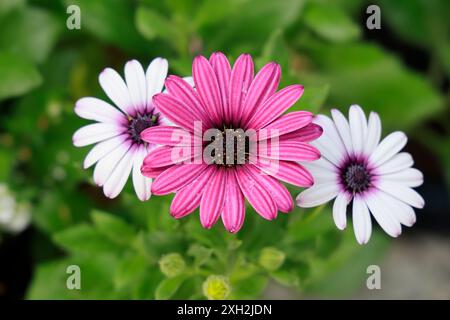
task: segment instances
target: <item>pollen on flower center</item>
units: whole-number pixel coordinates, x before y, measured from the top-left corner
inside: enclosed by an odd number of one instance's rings
[[[349,161],[343,168],[341,177],[343,184],[347,190],[353,193],[357,193],[362,192],[368,189],[371,185],[372,175],[366,164],[362,162]]]
[[[212,138],[213,141],[209,143],[206,147],[211,149],[211,157],[210,162],[217,165],[231,167],[241,164],[248,163],[248,158],[250,147],[250,140],[249,138],[242,129],[224,129],[222,130],[217,130],[216,134]]]
[[[143,143],[143,141],[140,136],[141,132],[150,127],[154,126],[158,124],[158,120],[159,114],[145,114],[143,115],[139,114],[133,118],[129,118],[129,128],[128,130],[131,136],[132,140],[136,143]]]

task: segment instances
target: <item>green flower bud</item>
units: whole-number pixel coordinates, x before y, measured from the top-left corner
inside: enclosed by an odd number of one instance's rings
[[[159,266],[162,273],[166,276],[170,278],[175,277],[183,273],[186,267],[186,264],[182,256],[178,253],[171,253],[164,255],[160,258],[159,262]]]
[[[224,276],[218,275],[210,275],[203,284],[203,292],[206,297],[210,300],[224,300],[229,296],[231,289],[228,278]]]
[[[259,264],[265,269],[269,271],[274,271],[280,268],[283,263],[284,263],[285,257],[285,253],[273,247],[266,247],[261,250],[259,258]]]

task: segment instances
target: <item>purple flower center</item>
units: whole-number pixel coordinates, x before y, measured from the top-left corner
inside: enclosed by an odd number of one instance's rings
[[[346,190],[352,193],[360,193],[365,191],[371,186],[372,178],[371,170],[367,166],[365,162],[352,159],[352,160],[347,161],[345,165],[341,167],[341,182]]]
[[[128,131],[132,139],[135,143],[141,144],[144,142],[143,141],[140,136],[141,132],[148,128],[153,126],[158,125],[158,121],[159,115],[158,113],[154,114],[153,113],[151,114],[145,114],[143,115],[139,114],[133,118],[130,118]]]
[[[206,147],[211,149],[209,162],[220,166],[233,167],[239,164],[243,164],[248,163],[250,144],[250,140],[249,138],[242,129],[224,129],[222,130],[218,130],[216,135],[212,137],[212,140]]]

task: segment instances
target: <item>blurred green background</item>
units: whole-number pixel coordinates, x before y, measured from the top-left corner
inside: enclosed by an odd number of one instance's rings
[[[209,275],[225,275],[232,290],[228,298],[277,297],[269,293],[274,284],[290,288],[293,297],[347,297],[365,285],[367,265],[379,263],[391,242],[400,241],[423,228],[448,235],[449,225],[448,184],[450,180],[449,95],[450,56],[450,2],[445,0],[360,1],[356,0],[231,0],[227,1],[205,0],[1,0],[0,5],[0,229],[0,297],[40,299],[164,299],[175,298],[206,299],[201,286]],[[424,172],[426,183],[419,189],[427,203],[426,209],[418,213],[418,228],[404,231],[401,240],[392,240],[380,232],[375,232],[369,244],[363,247],[357,245],[350,226],[344,233],[335,229],[329,207],[307,210],[298,209],[271,222],[265,221],[248,207],[244,228],[236,235],[227,234],[220,222],[211,230],[202,230],[197,212],[177,222],[168,215],[170,197],[154,197],[144,204],[138,201],[129,184],[118,199],[108,201],[91,180],[92,170],[82,170],[82,161],[89,148],[78,149],[72,146],[71,138],[74,130],[89,122],[79,119],[73,112],[74,102],[85,95],[106,98],[97,81],[99,72],[108,66],[121,72],[126,61],[136,58],[145,66],[156,56],[169,59],[170,74],[190,75],[192,58],[199,53],[208,56],[215,51],[223,51],[232,61],[243,51],[251,54],[259,67],[272,60],[281,64],[283,72],[282,85],[297,83],[305,85],[305,94],[294,108],[326,113],[333,106],[345,111],[351,103],[360,104],[366,111],[377,110],[382,118],[384,135],[393,130],[404,130],[410,137],[407,149],[416,158],[416,166]],[[381,30],[366,29],[367,5],[375,3],[381,8]],[[82,275],[82,290],[68,290],[66,267],[79,264]],[[81,30],[66,28],[67,6],[77,4],[81,11]],[[162,267],[161,258],[171,253],[180,253],[183,262],[173,263],[171,273]],[[291,189],[293,197],[301,190]]]

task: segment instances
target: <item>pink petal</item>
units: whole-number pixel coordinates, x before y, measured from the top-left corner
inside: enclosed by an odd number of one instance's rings
[[[163,172],[171,167],[172,166],[162,167],[154,167],[146,165],[145,164],[145,160],[144,158],[144,163],[141,167],[141,173],[145,176],[149,178],[155,178],[161,174]]]
[[[284,160],[289,161],[313,161],[319,159],[321,155],[319,151],[314,147],[306,143],[300,142],[293,140],[281,140],[272,147],[272,143],[267,143],[263,145],[259,144],[259,151],[258,156],[267,158]]]
[[[143,162],[144,166],[159,167],[165,167],[180,163],[190,159],[194,156],[192,148],[186,147],[189,149],[184,148],[180,148],[169,146],[162,146],[157,148],[156,148],[149,153],[145,158]],[[187,150],[186,154],[182,153]]]
[[[322,127],[316,124],[312,123],[311,123],[306,126],[300,129],[290,132],[279,137],[279,141],[286,140],[293,140],[303,142],[310,142],[318,138],[322,135],[323,131]]]
[[[280,136],[302,129],[311,124],[313,118],[313,114],[307,111],[297,111],[286,114],[280,117],[260,130],[258,135],[258,139],[261,140],[268,139],[272,137]]]
[[[174,217],[178,219],[183,217],[191,213],[199,206],[206,183],[211,175],[214,171],[214,167],[210,166],[196,178],[190,183],[178,191],[172,201],[170,208],[170,214]]]
[[[215,167],[212,176],[208,180],[205,187],[200,204],[200,217],[201,223],[203,227],[209,229],[215,224],[219,217],[221,212],[222,212],[225,195],[226,177],[227,177],[225,169]]]
[[[250,172],[245,166],[237,167],[235,172],[237,180],[244,195],[248,200],[258,214],[259,214],[265,219],[269,220],[273,220],[277,215],[277,207],[269,192],[264,185],[259,182]]]
[[[274,94],[278,86],[280,80],[281,74],[281,69],[279,65],[273,62],[266,65],[260,70],[251,84],[247,94],[245,100],[243,107],[242,116],[238,119],[240,119],[241,127],[246,127],[250,118],[252,117],[257,107],[263,103],[264,103],[267,98]]]
[[[189,183],[204,171],[207,167],[207,165],[201,164],[183,164],[179,165],[175,165],[162,172],[161,174],[157,176],[152,185],[152,194],[158,195],[162,195],[171,193],[176,191],[180,189],[184,186]]]
[[[292,85],[282,89],[271,96],[267,99],[261,107],[257,109],[257,110],[249,122],[246,128],[255,128],[253,129],[261,128],[270,123],[281,115],[293,105],[300,98],[304,91],[304,87],[300,85]],[[299,125],[295,126],[295,121],[290,120],[292,121],[285,123],[296,129],[300,129]],[[311,116],[312,119],[312,113]]]
[[[244,100],[253,79],[254,71],[254,67],[252,59],[249,54],[241,54],[237,59],[234,64],[231,74],[230,79],[229,94],[229,98],[228,113],[226,109],[226,114],[229,113],[230,115],[230,120],[233,125],[238,125],[238,120],[240,119],[242,112]]]
[[[198,115],[198,118],[205,122],[205,126],[211,126],[211,120],[207,113],[204,109],[200,100],[197,94],[189,83],[188,83],[183,79],[179,77],[174,75],[170,75],[166,80],[165,85],[168,92],[186,105],[190,107],[191,110],[194,110],[195,114]]]
[[[268,175],[261,173],[259,169],[252,165],[249,165],[248,168],[253,174],[256,178],[257,176],[259,180],[271,194],[272,198],[280,211],[286,213],[292,211],[294,205],[293,200],[289,192],[285,186],[284,186],[274,178]]]
[[[172,96],[167,94],[158,94],[153,97],[153,102],[160,111],[170,120],[181,127],[189,131],[194,132],[194,122],[201,121],[201,117],[194,112],[189,106],[178,100]]]
[[[223,116],[223,110],[219,86],[217,78],[211,65],[205,57],[201,56],[197,56],[194,60],[192,70],[192,72],[197,92],[203,104],[205,110],[210,116],[214,124],[218,125],[222,124]]]
[[[230,79],[231,72],[231,68],[229,62],[227,58],[222,52],[216,52],[211,55],[210,59],[210,63],[216,75],[220,91],[221,99],[223,108],[223,112],[222,112],[224,119],[228,124],[231,119],[231,115],[229,111],[228,94]]]
[[[155,127],[150,127],[141,132],[141,139],[148,143],[153,144],[175,146],[191,146],[194,142],[193,135],[189,132],[185,130],[178,127],[170,126],[153,126]]]
[[[244,197],[242,193],[235,175],[234,169],[229,169],[231,170],[227,170],[227,183],[225,189],[225,199],[223,208],[222,219],[224,225],[227,230],[232,233],[238,232],[241,228],[243,224],[245,216],[245,204]]]
[[[253,164],[264,172],[278,179],[297,186],[304,187],[308,187],[312,186],[314,181],[312,175],[304,167],[297,163],[289,161],[283,161],[268,159],[260,160]]]

